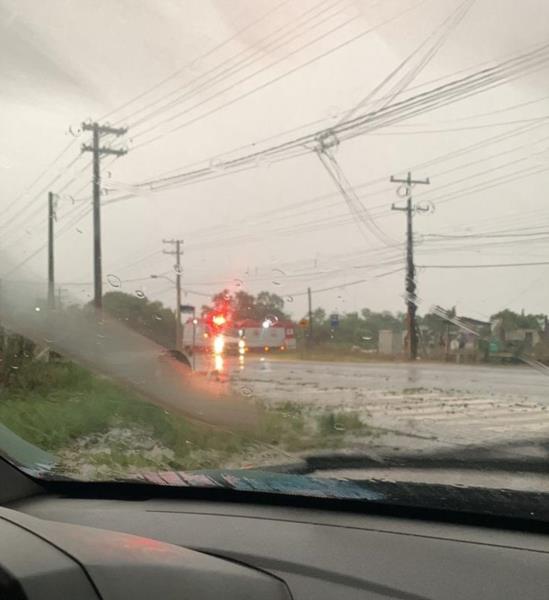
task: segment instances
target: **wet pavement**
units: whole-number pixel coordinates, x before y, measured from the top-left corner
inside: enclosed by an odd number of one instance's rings
[[[365,422],[391,437],[398,436],[445,445],[462,445],[496,443],[510,441],[547,439],[549,434],[549,376],[527,366],[480,366],[428,363],[326,363],[307,361],[288,361],[277,358],[248,356],[241,360],[237,357],[225,358],[216,365],[236,392],[261,399],[268,404],[296,403],[312,411],[355,412]]]

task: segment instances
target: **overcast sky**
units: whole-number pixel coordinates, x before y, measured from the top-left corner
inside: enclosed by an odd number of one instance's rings
[[[45,280],[46,248],[15,272],[12,268],[45,245],[47,189],[59,192],[55,275],[69,296],[87,301],[92,295],[92,215],[73,221],[90,204],[91,172],[88,155],[77,156],[88,135],[78,131],[81,121],[90,118],[131,126],[125,139],[105,139],[114,147],[128,146],[128,155],[116,160],[103,158],[103,272],[122,279],[122,291],[139,291],[172,305],[173,289],[167,279],[147,280],[150,274],[173,276],[173,259],[161,253],[163,238],[184,238],[184,286],[207,295],[224,287],[255,292],[265,288],[291,298],[287,307],[297,318],[305,311],[307,286],[315,290],[314,303],[332,311],[403,309],[403,263],[404,213],[389,210],[392,202],[400,202],[388,177],[482,140],[532,124],[528,130],[413,173],[418,177],[431,177],[431,185],[415,192],[430,214],[415,217],[417,265],[466,265],[549,261],[547,238],[530,234],[549,230],[545,195],[549,172],[533,173],[549,162],[549,121],[532,121],[549,115],[548,67],[449,106],[341,143],[334,154],[347,178],[357,189],[376,223],[397,244],[389,248],[360,229],[315,153],[271,164],[261,160],[242,173],[222,168],[231,151],[242,146],[245,153],[263,140],[300,126],[303,133],[331,124],[362,99],[442,23],[462,0],[139,0],[0,0],[0,48],[2,60],[0,95],[0,167],[4,229],[0,230],[4,264],[0,276],[15,280]],[[513,56],[549,39],[549,4],[544,0],[477,0],[437,54],[409,85],[424,91],[453,76],[458,77]],[[481,318],[505,307],[546,313],[549,265],[491,269],[418,269],[421,311],[434,304],[457,307],[459,313]],[[199,161],[212,165],[214,179],[169,190],[136,195],[124,201],[107,203],[136,183]],[[521,171],[526,177],[473,194],[467,188]],[[35,185],[33,181],[72,140],[73,144]],[[481,238],[431,238],[432,234],[456,235],[489,234]],[[206,298],[189,292],[186,301],[200,305]],[[494,238],[502,232],[530,236]],[[291,132],[267,144],[293,137]]]

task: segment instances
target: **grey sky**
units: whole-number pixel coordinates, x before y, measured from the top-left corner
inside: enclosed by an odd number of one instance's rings
[[[8,207],[72,138],[66,131],[88,117],[99,118],[190,63],[195,62],[149,96],[107,118],[114,122],[170,91],[188,85],[240,51],[255,59],[246,71],[192,96],[147,125],[188,108],[188,113],[154,130],[163,133],[256,87],[394,15],[417,5],[415,10],[272,85],[139,149],[138,144],[152,134],[137,135],[145,124],[129,130],[129,155],[103,167],[108,200],[132,184],[202,159],[223,160],[229,150],[322,118],[328,125],[368,93],[446,18],[458,0],[356,0],[349,2],[306,0],[283,3],[273,0],[113,1],[5,0],[0,1],[1,91],[0,97],[2,206]],[[340,289],[315,295],[315,301],[329,310],[402,309],[403,272],[345,288],[345,284],[398,269],[399,250],[382,248],[379,241],[365,239],[352,221],[337,225],[349,211],[316,156],[312,154],[272,165],[259,163],[256,168],[168,191],[135,197],[103,208],[104,270],[125,280],[171,271],[171,260],[160,253],[162,237],[183,237],[186,245],[184,281],[189,288],[207,293],[240,280],[251,293],[266,288],[284,295],[341,285]],[[452,150],[519,127],[520,123],[489,126],[549,115],[547,67],[515,82],[405,122],[343,143],[335,155],[354,186],[382,177],[388,181],[359,190],[374,194],[363,199],[385,233],[403,242],[404,215],[386,210],[397,198],[387,177]],[[456,194],[451,200],[436,202],[452,192],[517,170],[548,163],[547,121],[527,133],[415,173],[433,180],[423,199],[434,198],[435,213],[415,219],[418,235],[493,232],[548,226],[543,194],[547,184],[546,172],[474,194]],[[515,53],[549,39],[549,5],[542,0],[478,0],[413,86]],[[508,269],[419,271],[419,295],[425,305],[457,305],[460,312],[479,317],[506,306],[546,312],[548,266]],[[547,242],[501,239],[435,241],[425,236],[417,248],[417,265],[534,262],[547,260]],[[57,241],[57,278],[62,282],[85,282],[82,286],[66,285],[73,296],[85,300],[91,292],[91,215],[84,217]],[[45,194],[0,235],[12,265],[45,243]],[[91,170],[84,155],[57,185],[79,176],[60,201],[58,229],[71,220],[72,212],[90,195]],[[167,281],[124,283],[123,291],[141,290],[170,304],[173,294]],[[45,278],[44,251],[9,278]],[[270,15],[203,60],[196,59],[269,11]],[[265,71],[199,106],[210,95],[262,67]],[[52,170],[50,179],[77,155],[84,134]],[[316,36],[349,20],[347,25],[284,60],[287,55]],[[6,212],[6,219],[18,211],[49,179],[45,178]],[[332,193],[332,199],[302,205],[292,213],[282,207]],[[304,296],[296,296],[289,308],[298,317],[305,308]],[[291,40],[274,50],[271,37],[277,31]],[[293,29],[307,10],[305,30]],[[480,171],[510,162],[509,166],[477,176]],[[207,238],[200,229],[220,227]],[[540,99],[523,107],[497,112],[512,106]],[[189,294],[188,300],[200,304],[204,299]],[[322,219],[328,226],[311,231]],[[489,155],[510,151],[489,161]]]

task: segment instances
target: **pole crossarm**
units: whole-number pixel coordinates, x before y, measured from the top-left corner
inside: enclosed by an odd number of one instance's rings
[[[94,131],[95,127],[97,129],[98,133],[108,135],[108,134],[120,136],[126,134],[128,130],[128,127],[118,128],[112,127],[108,125],[100,125],[96,123],[85,123],[87,122],[81,124],[84,131]]]
[[[96,150],[100,154],[120,156],[127,154],[128,151],[125,149],[115,149],[103,146],[101,146]],[[81,149],[82,152],[94,152],[94,146],[87,144],[82,144]]]

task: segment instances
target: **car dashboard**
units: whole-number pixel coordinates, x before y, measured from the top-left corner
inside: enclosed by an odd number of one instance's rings
[[[549,595],[549,542],[545,534],[425,520],[272,505],[171,498],[128,499],[71,497],[41,494],[9,503],[9,507],[0,508],[0,561],[6,581],[30,600],[57,598],[180,598],[341,599],[492,599],[509,598],[548,599]]]

